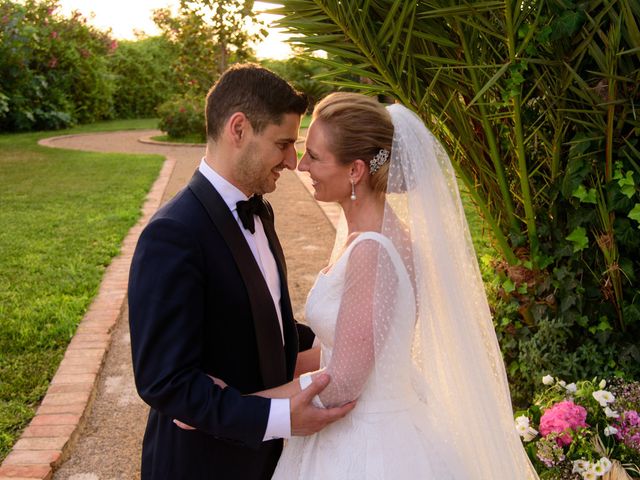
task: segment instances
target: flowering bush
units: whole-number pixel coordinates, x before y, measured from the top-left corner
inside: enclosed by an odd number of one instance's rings
[[[175,96],[158,107],[157,112],[160,119],[159,128],[163,131],[167,133],[169,137],[178,138],[194,135],[198,135],[203,142],[205,139],[205,129],[204,100],[200,97],[185,95],[183,96]]]
[[[523,441],[526,449],[541,478],[559,480],[597,479],[609,473],[611,479],[628,479],[628,475],[640,477],[640,382],[628,382],[618,378],[608,381],[604,380],[582,381],[570,384],[547,375],[541,380],[548,388],[536,397],[531,407],[516,414],[515,427]]]
[[[117,47],[117,43],[108,32],[103,32],[88,24],[86,18],[76,11],[69,18],[57,12],[59,5],[59,0],[0,0],[0,131],[15,131],[64,128],[75,123],[91,122],[112,117],[114,82],[108,70],[107,58]]]

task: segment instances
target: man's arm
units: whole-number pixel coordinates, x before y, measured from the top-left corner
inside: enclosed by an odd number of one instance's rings
[[[309,326],[298,322],[296,322],[296,326],[298,334],[299,342],[299,351],[302,352],[306,351],[310,349],[314,346],[315,335]]]
[[[176,418],[216,437],[242,443],[255,448],[261,444],[266,428],[270,407],[270,400],[254,396],[244,396],[232,388],[219,388],[201,369],[203,352],[204,318],[204,260],[201,249],[194,235],[181,223],[168,219],[156,219],[142,232],[132,263],[129,285],[129,310],[133,365],[137,389],[143,400],[153,408],[170,418]]]

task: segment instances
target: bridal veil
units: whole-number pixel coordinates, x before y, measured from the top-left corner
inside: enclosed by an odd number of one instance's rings
[[[447,154],[419,117],[405,107],[397,104],[387,107],[395,128],[390,163],[382,234],[391,239],[413,277],[416,300],[417,316],[412,353],[414,385],[429,407],[451,447],[467,466],[466,470],[476,479],[509,480],[538,478],[515,431],[507,379],[474,249],[462,205],[454,171]]]

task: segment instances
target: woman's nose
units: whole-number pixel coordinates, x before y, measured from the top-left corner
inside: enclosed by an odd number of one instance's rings
[[[305,153],[302,157],[297,167],[299,171],[309,171],[308,164],[309,166],[308,159],[308,155]]]

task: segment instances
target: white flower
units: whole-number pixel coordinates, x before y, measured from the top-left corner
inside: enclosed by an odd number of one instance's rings
[[[525,442],[529,442],[533,440],[538,434],[538,431],[534,429],[530,426],[522,437],[523,441]]]
[[[605,381],[604,379],[600,381],[599,386],[600,389],[604,389],[606,386],[606,379]]]
[[[566,387],[566,382],[562,380],[561,379],[558,383],[563,387]]]
[[[573,463],[573,468],[572,473],[582,473],[586,471],[589,467],[590,463],[588,461],[580,459],[581,460],[575,460]]]
[[[590,469],[581,473],[582,477],[585,480],[594,480],[599,476],[595,472]]]
[[[523,414],[515,419],[515,426],[516,430],[522,439],[526,442],[532,441],[539,432],[531,427],[530,426],[530,421],[528,417]]]
[[[577,391],[577,387],[575,383],[571,383],[567,385],[566,386],[566,391],[571,394],[576,392]]]
[[[542,378],[542,383],[545,385],[551,385],[554,383],[554,379],[551,375],[547,375]]]
[[[615,399],[614,395],[607,391],[603,390],[594,391],[592,395],[595,400],[599,402],[599,403],[602,407],[606,407],[609,403],[611,403],[616,400]]]
[[[605,415],[609,418],[619,418],[619,413],[616,411],[607,406],[607,407],[604,408]]]
[[[611,426],[607,426],[604,430],[604,435],[607,436],[607,437],[615,434],[619,432],[618,431],[615,427]]]
[[[523,415],[519,416],[521,417],[516,418],[516,431],[522,438],[525,442],[529,442],[535,438],[539,434],[537,430],[529,426],[529,419]]]
[[[604,475],[610,471],[612,467],[612,462],[606,457],[601,457],[601,458],[595,465],[595,471],[601,475]]]

